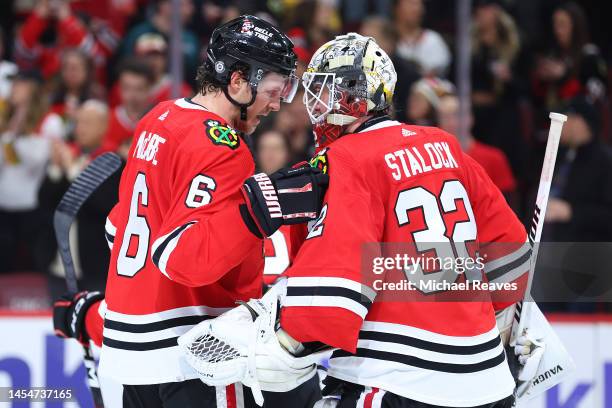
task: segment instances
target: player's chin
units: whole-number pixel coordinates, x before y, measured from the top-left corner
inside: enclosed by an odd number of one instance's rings
[[[245,125],[245,128],[244,133],[251,135],[256,129],[260,122],[260,118],[256,116],[256,118],[248,120],[247,121]]]

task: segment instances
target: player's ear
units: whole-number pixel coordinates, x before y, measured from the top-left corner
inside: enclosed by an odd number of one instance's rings
[[[242,102],[244,100],[248,101],[250,98],[250,87],[247,80],[239,71],[235,71],[231,73],[230,80],[228,86],[228,90],[231,96],[238,101]]]
[[[231,73],[229,85],[230,89],[237,92],[238,91],[242,88],[248,85],[248,82],[244,77],[239,71],[235,71]]]

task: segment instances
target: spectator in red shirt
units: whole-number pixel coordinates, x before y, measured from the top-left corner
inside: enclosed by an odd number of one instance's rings
[[[112,34],[107,33],[101,36],[102,40],[98,39],[84,22],[74,15],[67,0],[58,0],[53,2],[49,0],[38,0],[33,11],[28,17],[17,34],[15,44],[15,60],[21,68],[31,69],[35,68],[41,71],[45,78],[50,78],[60,69],[62,52],[68,48],[75,48],[80,50],[91,57],[95,67],[97,80],[104,83],[108,57],[113,53],[117,45],[116,39],[112,40]],[[46,32],[52,33],[49,43],[43,38]]]
[[[104,137],[104,150],[116,151],[125,157],[129,148],[136,125],[139,120],[148,110],[151,106],[150,101],[150,92],[153,81],[153,73],[149,66],[144,62],[136,59],[128,59],[122,63],[119,70],[118,82],[118,87],[121,103],[113,108],[110,112],[108,129]]]
[[[501,150],[495,147],[477,141],[470,133],[465,140],[461,142],[464,151],[482,166],[495,184],[505,196],[509,203],[513,204],[515,200],[516,188],[516,182],[507,158]],[[452,134],[457,135],[458,133],[459,102],[457,97],[453,95],[446,95],[441,98],[438,107],[438,113],[439,127]],[[473,119],[470,114],[470,129]]]

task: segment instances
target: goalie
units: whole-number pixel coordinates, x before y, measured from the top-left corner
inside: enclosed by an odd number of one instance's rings
[[[462,151],[455,137],[436,128],[410,126],[391,120],[388,116],[397,75],[388,55],[370,38],[348,33],[322,46],[314,55],[303,78],[305,104],[314,127],[318,155],[312,162],[331,177],[321,213],[312,226],[291,267],[284,273],[287,277],[261,299],[253,300],[213,320],[202,323],[178,340],[187,360],[208,384],[219,385],[240,381],[252,387],[261,404],[261,393],[256,392],[283,382],[288,390],[313,375],[321,350],[336,349],[331,356],[324,394],[328,395],[318,406],[361,407],[511,407],[514,402],[515,381],[511,373],[496,320],[496,312],[512,321],[514,302],[473,301],[439,302],[380,301],[361,269],[363,243],[400,242],[414,245],[421,252],[454,249],[451,256],[465,253],[468,244],[511,243],[505,252],[491,253],[483,269],[490,282],[513,282],[524,288],[529,266],[530,253],[525,230],[483,169]],[[529,362],[533,347],[517,347],[522,365]],[[448,279],[450,270],[422,274],[422,279]],[[449,275],[457,282],[466,281],[464,274]],[[523,297],[520,288],[514,294],[517,301]]]

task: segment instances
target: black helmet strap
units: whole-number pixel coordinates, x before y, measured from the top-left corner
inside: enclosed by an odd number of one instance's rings
[[[251,100],[247,103],[241,103],[237,101],[232,97],[230,95],[228,91],[228,86],[223,87],[223,91],[226,97],[231,103],[240,108],[240,118],[243,122],[247,120],[247,108],[253,104],[256,98],[257,94],[257,89],[251,84],[251,89],[252,95]]]
[[[227,84],[223,89],[224,93],[226,97],[231,103],[240,108],[240,118],[243,122],[247,120],[247,108],[252,105],[255,101],[257,94],[257,88],[260,80],[262,80],[264,73],[264,69],[260,66],[254,65],[256,64],[251,64],[250,69],[249,80],[249,84],[251,88],[252,95],[251,100],[247,103],[240,103],[230,96],[228,90]]]

